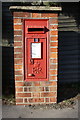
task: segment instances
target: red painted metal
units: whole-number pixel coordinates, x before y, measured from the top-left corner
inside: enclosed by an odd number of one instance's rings
[[[48,80],[48,21],[46,18],[45,20],[41,19],[42,20],[36,19],[27,19],[23,22],[25,22],[25,28],[24,26],[25,32],[24,30],[25,34],[25,81],[41,81]],[[31,44],[33,43],[40,43],[41,45],[41,58],[32,58],[31,55]],[[35,42],[34,39],[34,38],[38,38],[38,42]]]

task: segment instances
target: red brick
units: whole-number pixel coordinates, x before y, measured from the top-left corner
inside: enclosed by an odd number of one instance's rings
[[[19,71],[15,71],[15,75],[22,75],[22,70],[17,70]]]
[[[44,102],[44,98],[30,98],[29,101],[31,103],[36,102],[41,103],[39,102]]]
[[[23,55],[21,54],[14,54],[14,58],[23,58]]]
[[[58,46],[58,42],[52,42],[51,41],[50,46]]]
[[[17,69],[22,69],[23,66],[21,65],[15,65],[14,68]]]
[[[51,97],[56,96],[56,92],[44,92],[46,93],[41,93],[41,97]]]
[[[39,92],[40,90],[40,88],[38,87],[31,87],[31,91],[34,92]]]
[[[31,98],[27,100],[31,103],[35,102],[36,101],[32,98]]]
[[[54,58],[56,59],[52,59],[51,58],[50,63],[57,63],[58,61],[58,59]]]
[[[58,31],[50,31],[50,34],[53,35],[58,35]]]
[[[24,98],[24,102],[28,102],[28,101],[27,97],[25,100]]]
[[[18,93],[17,92],[16,97],[31,97],[31,93]]]
[[[26,82],[26,86],[32,86],[32,82]]]
[[[44,91],[44,87],[29,87],[28,86],[27,91],[38,92]]]
[[[14,42],[14,46],[22,46],[22,42]]]
[[[35,18],[37,18],[41,16],[41,13],[32,13],[32,17]]]
[[[15,76],[15,80],[18,81],[22,81],[23,80],[23,76]]]
[[[44,98],[39,98],[37,99],[36,97],[36,101],[39,102],[44,102]]]
[[[14,23],[21,23],[21,19],[14,18]]]
[[[49,87],[45,87],[45,91],[49,91]]]
[[[27,87],[28,91],[35,92],[37,91],[37,88],[35,87],[28,87],[28,89]]]
[[[40,97],[40,93],[39,93],[35,92],[37,93],[32,93],[32,97]]]
[[[21,64],[22,63],[22,59],[14,59],[14,63],[17,64]]]
[[[23,92],[23,88],[21,87],[17,87],[16,90],[16,92]]]
[[[15,36],[14,39],[14,41],[22,41],[22,36]]]
[[[14,35],[22,35],[22,31],[14,31]]]
[[[40,82],[38,81],[36,82],[34,82],[34,86],[40,86]]]
[[[57,70],[50,70],[50,74],[57,74]]]
[[[24,92],[31,92],[31,87],[26,87],[25,89],[24,87]]]
[[[48,102],[49,102],[49,98],[45,98],[45,101]]]
[[[57,69],[57,65],[50,65],[50,69]]]
[[[13,13],[14,17],[30,17],[30,13],[28,12],[15,12]]]
[[[51,53],[50,56],[52,58],[57,58],[57,53]]]
[[[50,76],[50,80],[57,80],[57,76]]]
[[[14,52],[22,52],[22,48],[14,48]]]
[[[57,24],[58,23],[58,19],[50,19],[50,24]]]
[[[16,103],[16,105],[30,105],[32,104],[28,104],[27,102],[27,104],[21,103],[23,104]]]
[[[56,86],[57,85],[57,81],[48,81],[47,83],[46,81],[46,86]]]
[[[18,98],[20,99],[18,99],[17,97],[16,102],[18,103],[22,103],[23,101],[23,99]]]
[[[51,37],[51,41],[58,41],[58,37],[57,36],[55,37]]]
[[[38,92],[43,91],[43,87],[31,87],[31,91],[34,92]]]
[[[44,87],[40,87],[40,91],[44,91]]]
[[[58,14],[48,13],[43,13],[42,12],[41,17],[58,17]]]
[[[56,98],[50,98],[50,102],[56,102]]]
[[[58,52],[58,49],[56,48],[50,48],[50,52]]]
[[[26,88],[24,88],[24,92],[27,92],[29,90]]]
[[[41,83],[40,81],[40,86],[46,86],[46,81],[42,81]]]
[[[24,83],[22,82],[15,82],[15,86],[24,86]]]
[[[50,87],[50,91],[57,91],[57,87]]]
[[[58,27],[58,25],[50,25],[50,29],[57,29]]]
[[[22,30],[22,25],[14,25],[14,30],[17,29],[18,30]]]

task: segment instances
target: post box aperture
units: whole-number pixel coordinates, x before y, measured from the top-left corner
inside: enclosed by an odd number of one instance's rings
[[[28,33],[35,33],[33,34],[40,33],[44,33],[44,28],[28,28]]]
[[[41,19],[42,20],[34,19],[27,19],[29,20],[25,20],[25,25],[24,23],[25,27],[24,26],[25,30],[25,80],[27,81],[31,81],[48,80],[48,60],[49,62],[48,57],[48,30],[49,32],[48,25],[48,21],[46,18],[45,20]]]

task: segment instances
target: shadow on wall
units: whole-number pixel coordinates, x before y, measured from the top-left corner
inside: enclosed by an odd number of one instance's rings
[[[74,17],[74,18],[76,21],[77,26],[79,29],[80,25],[80,11],[79,13],[80,9],[80,2],[62,2],[61,4],[62,10],[62,14],[66,15],[64,16]]]
[[[2,39],[3,45],[6,45],[13,46],[13,41],[14,43],[13,36],[14,38],[13,33],[13,17],[12,13],[9,9],[10,6],[19,6],[26,5],[24,6],[29,5],[32,3],[30,2],[25,2],[27,3],[23,2],[2,2],[2,35],[3,33],[2,37],[3,41]]]
[[[2,50],[2,72],[3,70],[2,75],[2,80],[3,78],[2,82],[2,86],[3,90],[2,88],[2,93],[7,95],[14,94],[15,90],[15,88],[14,84],[15,86],[14,81],[14,48],[9,46],[10,47],[4,47],[3,45]]]
[[[10,3],[5,2],[7,3],[2,3],[2,44],[3,42],[2,51],[2,86],[3,90],[2,88],[2,93],[7,95],[14,94],[14,87],[15,89],[14,84],[14,65],[13,54],[14,56],[13,51],[14,51],[13,48],[13,18],[12,14],[9,10]]]
[[[78,76],[79,78],[78,73],[78,41],[79,43],[78,38],[79,33],[72,31],[64,31],[62,32],[63,31],[59,32],[59,36],[58,51],[58,102],[74,97],[78,94],[79,90],[78,92],[78,78],[79,80]]]
[[[77,96],[80,92],[80,83],[66,83],[68,84],[64,83],[62,84],[58,83],[58,94],[57,101],[58,103],[63,101],[77,97]]]
[[[58,78],[59,82],[64,82],[62,83],[67,82],[78,82],[78,50],[79,52],[78,47],[78,41],[79,43],[78,38],[79,33],[78,32],[70,31],[64,31],[62,32],[63,31],[59,32],[59,36],[58,49]]]
[[[13,18],[12,14],[9,10],[8,6],[6,7],[4,7],[2,13],[3,11],[2,16],[2,40],[3,46],[13,46]]]
[[[79,88],[80,87],[79,80],[80,76],[79,71],[80,66],[79,65],[80,61],[79,60],[80,56],[79,58],[79,46],[80,42],[79,39],[80,37],[79,30],[78,30],[80,25],[79,16],[80,18],[79,11],[79,4],[78,2],[74,3],[67,3],[63,2],[62,4],[61,2],[62,10],[62,16],[61,21],[65,22],[63,23],[62,24],[62,28],[58,28],[60,29],[59,34],[58,53],[58,102],[60,102],[60,101],[75,97],[79,92],[80,91]],[[73,23],[73,20],[75,20],[77,21]],[[75,25],[76,23],[76,27]],[[66,28],[65,26],[66,24]],[[67,16],[69,17],[66,17]]]

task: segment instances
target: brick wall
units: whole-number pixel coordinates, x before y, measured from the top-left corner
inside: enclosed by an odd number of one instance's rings
[[[58,14],[56,13],[40,13],[22,12],[13,12],[14,20],[14,61],[15,79],[15,87],[16,105],[20,105],[39,104],[45,104],[56,103],[57,101],[57,76],[58,60],[57,56],[58,42]],[[49,49],[49,80],[47,81],[39,81],[25,82],[24,79],[24,57],[23,59],[24,54],[23,49],[24,49],[23,34],[23,23],[22,19],[26,19],[28,18],[36,18],[48,18],[49,20],[49,30],[50,28],[49,37],[49,42],[50,40]]]

